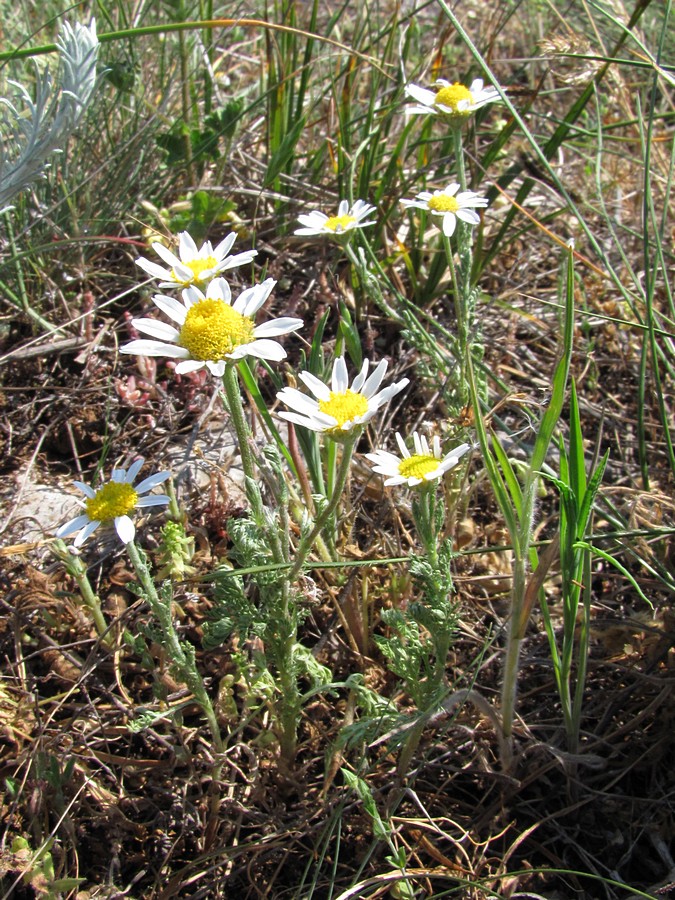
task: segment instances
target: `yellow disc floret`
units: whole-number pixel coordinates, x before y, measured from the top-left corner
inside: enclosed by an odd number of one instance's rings
[[[366,414],[368,410],[368,402],[366,396],[348,389],[340,394],[332,391],[328,400],[319,400],[318,405],[320,412],[333,417],[337,420],[337,424],[334,428],[328,430],[340,431],[345,424]]]
[[[112,482],[104,484],[96,493],[94,497],[90,498],[85,501],[86,514],[91,521],[98,521],[105,522],[127,514],[133,510],[138,500],[138,495],[131,484]]]
[[[251,318],[245,317],[221,300],[215,299],[203,299],[189,308],[177,342],[188,350],[192,359],[202,361],[220,361],[240,346],[251,342],[254,338],[254,323]]]
[[[196,258],[182,264],[193,272],[193,279],[189,281],[183,281],[173,269],[172,276],[178,281],[187,285],[194,282],[199,283],[202,281],[202,273],[207,272],[209,277],[213,274],[212,270],[217,266],[218,262],[214,256],[210,256],[203,258]]]
[[[468,101],[469,106],[473,104],[473,96],[467,87],[459,83],[454,83],[453,85],[443,87],[436,93],[435,100],[435,105],[446,107],[452,110],[452,115],[468,115],[471,110],[458,108],[461,102]]]
[[[439,465],[439,460],[432,456],[428,455],[413,455],[410,457],[402,460],[399,464],[399,473],[402,477],[409,478],[413,477],[423,479],[427,475],[437,470]]]
[[[437,194],[428,199],[428,208],[436,212],[449,213],[455,213],[460,208],[457,200],[455,197],[444,194]]]
[[[334,232],[339,232],[344,231],[351,225],[357,221],[355,217],[346,213],[345,215],[329,217],[324,224],[324,228]]]

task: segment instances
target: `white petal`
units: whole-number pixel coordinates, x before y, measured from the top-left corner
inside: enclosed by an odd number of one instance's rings
[[[135,340],[119,348],[121,353],[134,354],[146,356],[165,356],[173,358],[185,358],[189,357],[189,351],[185,348],[170,344],[162,343],[158,341],[146,340]]]
[[[317,401],[293,388],[285,388],[277,393],[277,399],[296,411],[308,415],[313,415],[319,412]]]
[[[302,327],[304,323],[302,319],[287,317],[280,318],[271,320],[260,325],[254,329],[254,334],[256,338],[277,336],[290,333],[295,331]]]
[[[321,235],[323,232],[323,230],[312,227],[308,227],[294,230],[294,235],[303,236],[312,236]]]
[[[437,115],[437,111],[435,107],[421,106],[407,106],[404,111],[405,115],[423,114],[426,115]]]
[[[94,532],[100,525],[102,521],[90,521],[82,530],[73,543],[75,547],[80,547]]]
[[[400,381],[389,386],[380,391],[376,396],[369,400],[369,404],[373,406],[372,414],[374,414],[378,409],[406,387],[409,382],[409,378],[405,378]]]
[[[307,371],[303,371],[298,376],[301,381],[305,384],[318,400],[322,400],[326,401],[330,399],[330,388],[311,373]]]
[[[187,374],[198,370],[204,367],[205,363],[204,361],[198,360],[187,359],[175,366],[175,372],[178,374]]]
[[[190,261],[199,255],[198,249],[194,241],[187,231],[179,233],[179,252],[180,260],[184,262]]]
[[[89,517],[86,515],[80,515],[61,526],[56,532],[56,536],[59,538],[64,538],[85,527],[90,521]]]
[[[257,256],[257,250],[249,250],[229,257],[218,265],[218,271],[223,271],[246,264],[252,261],[255,256]]]
[[[349,386],[348,375],[346,363],[344,356],[335,359],[332,372],[332,381],[331,379],[332,390],[336,393],[345,393]]]
[[[247,289],[241,293],[235,302],[233,308],[242,315],[252,318],[266,301],[275,285],[277,281],[270,278],[259,284]]]
[[[181,325],[184,324],[187,312],[185,304],[181,303],[173,297],[158,294],[153,297],[153,302],[157,307],[174,321]]]
[[[117,533],[123,543],[126,544],[130,543],[135,538],[135,527],[133,521],[128,516],[125,515],[114,518],[114,522]]]
[[[361,393],[368,399],[372,398],[377,391],[387,370],[388,364],[387,360],[383,358],[368,378],[363,386]]]
[[[88,485],[82,482],[78,481],[73,481],[74,485],[78,487],[89,499],[93,498],[95,495],[95,491]]]
[[[355,392],[359,393],[365,381],[368,373],[369,365],[369,360],[365,359],[363,362],[361,369],[359,373],[354,379],[351,388]]]
[[[136,508],[146,508],[158,506],[165,506],[170,503],[170,498],[165,495],[151,495],[140,498],[136,504]]]
[[[340,217],[347,215],[349,212],[349,204],[347,200],[341,200],[338,207],[337,216]]]
[[[177,265],[180,265],[181,260],[170,250],[162,244],[158,242],[153,242],[152,247],[164,262],[172,268]]]
[[[216,259],[220,261],[224,259],[229,253],[236,239],[236,233],[232,232],[221,241],[214,249],[213,254]]]
[[[317,210],[307,214],[298,215],[298,221],[303,225],[312,228],[321,228],[328,219],[328,216],[322,212]]]
[[[222,360],[217,362],[207,361],[206,363],[206,367],[213,376],[218,378],[222,377],[225,371],[227,364],[227,360]]]
[[[125,479],[125,483],[132,484],[137,476],[145,461],[143,457],[139,457],[129,468],[126,473]],[[136,488],[137,493],[139,488]]]
[[[135,489],[138,495],[145,493],[153,488],[169,479],[171,474],[169,471],[162,471],[149,476],[137,485]]]
[[[179,336],[179,331],[167,323],[157,320],[149,318],[142,318],[138,319],[132,319],[132,325],[140,332],[151,336],[163,341],[175,342]]]
[[[155,278],[165,278],[170,276],[170,272],[157,264],[151,261],[141,257],[136,260],[136,264],[144,270],[148,274]]]
[[[323,432],[332,425],[325,425],[316,420],[291,412],[282,411],[278,413],[279,417],[285,420],[317,432]]]
[[[456,223],[456,217],[454,213],[446,213],[443,215],[442,228],[443,232],[447,237],[451,237],[455,231]]]
[[[223,277],[218,277],[210,282],[207,289],[206,296],[210,299],[215,299],[220,300],[229,305],[231,305],[231,290],[228,282]]]
[[[469,224],[476,225],[480,223],[480,215],[473,210],[469,209],[459,209],[456,214],[459,219]]]
[[[414,84],[409,84],[405,86],[405,92],[406,96],[410,97],[428,109],[421,110],[427,112],[429,111],[428,107],[433,107],[435,102],[436,92],[421,87]]]
[[[236,348],[234,352],[228,355],[234,359],[239,359],[249,355],[255,357],[272,361],[279,361],[286,358],[287,354],[283,347],[276,341],[262,339],[264,340],[256,340]]]
[[[401,434],[397,432],[395,435],[395,438],[401,453],[404,458],[410,458],[410,453]]]

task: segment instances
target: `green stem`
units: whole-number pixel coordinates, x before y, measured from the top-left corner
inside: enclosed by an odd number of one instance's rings
[[[237,435],[242,463],[242,467],[246,478],[256,480],[256,468],[251,446],[251,433],[244,414],[236,366],[228,362],[223,375],[223,381],[228,409]]]
[[[457,175],[461,191],[465,191],[467,187],[466,173],[462,137],[462,124],[451,124],[452,129],[455,155],[457,164]]]
[[[199,704],[207,720],[216,752],[222,753],[224,747],[215,711],[194,661],[190,659],[183,648],[174,627],[171,609],[171,598],[160,598],[153,580],[144,555],[140,551],[132,540],[126,547],[130,559],[143,589],[144,595],[158,623],[170,657],[177,672]]]
[[[295,562],[289,573],[288,580],[289,584],[293,584],[300,573],[308,555],[321,531],[336,509],[341,499],[348,475],[354,448],[358,434],[345,441],[343,448],[343,454],[336,476],[330,501],[317,518],[311,531],[301,540],[296,552]]]
[[[100,604],[100,599],[93,589],[86,573],[86,568],[79,557],[73,556],[68,550],[63,541],[57,539],[54,543],[54,551],[64,564],[68,572],[76,581],[83,602],[91,614],[98,634],[105,645],[110,646],[109,627],[103,615]]]

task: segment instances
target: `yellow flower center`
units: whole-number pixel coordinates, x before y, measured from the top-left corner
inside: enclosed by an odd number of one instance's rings
[[[210,256],[203,258],[197,258],[182,264],[193,272],[193,279],[190,281],[184,281],[178,277],[174,269],[172,269],[172,275],[176,281],[186,284],[190,284],[194,282],[199,283],[203,280],[201,276],[206,270],[211,270],[217,266],[218,262],[215,257]]]
[[[104,484],[96,493],[94,497],[85,500],[86,513],[90,520],[104,522],[127,514],[134,509],[138,499],[138,495],[131,484],[111,482]]]
[[[447,213],[455,213],[459,208],[459,203],[455,197],[444,194],[438,194],[431,197],[428,201],[428,206],[432,211]]]
[[[436,94],[435,100],[435,104],[444,106],[452,110],[452,115],[469,115],[471,111],[458,108],[459,103],[466,100],[470,105],[474,103],[470,90],[460,83],[455,83],[452,85],[441,88]]]
[[[399,472],[402,477],[408,478],[412,477],[421,478],[437,469],[439,465],[439,460],[430,455],[412,455],[411,457],[401,460],[399,467]]]
[[[329,217],[324,224],[324,228],[334,232],[340,232],[346,230],[349,226],[357,221],[355,217],[348,214]]]
[[[254,324],[253,320],[240,314],[222,300],[214,299],[203,299],[188,309],[185,321],[180,331],[178,343],[188,350],[192,359],[202,361],[219,361],[234,351],[236,347],[251,342],[254,338]]]
[[[368,410],[368,402],[365,396],[349,389],[342,393],[330,392],[329,400],[320,400],[317,405],[322,413],[333,417],[337,420],[337,424],[334,428],[328,429],[329,433],[333,431],[337,432],[341,430],[343,425],[365,414]]]

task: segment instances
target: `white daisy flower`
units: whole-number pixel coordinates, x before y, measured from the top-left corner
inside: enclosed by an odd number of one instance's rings
[[[350,230],[363,227],[368,225],[375,224],[375,220],[364,221],[376,208],[361,200],[357,200],[350,209],[348,200],[342,200],[339,205],[337,215],[329,217],[322,212],[315,210],[308,214],[299,215],[298,220],[304,227],[293,232],[297,235],[329,235],[333,237],[340,237]]]
[[[436,435],[433,439],[431,449],[426,438],[417,432],[413,432],[414,454],[409,451],[401,434],[396,432],[396,440],[401,453],[401,457],[382,449],[364,455],[373,463],[373,471],[388,477],[384,482],[385,486],[406,484],[410,487],[415,487],[430,481],[442,478],[445,472],[456,466],[459,461],[471,448],[470,444],[464,443],[443,456],[441,450],[440,438]]]
[[[445,235],[449,237],[455,232],[457,218],[470,225],[479,224],[480,218],[474,209],[487,207],[488,200],[472,191],[463,191],[457,194],[459,183],[452,183],[442,190],[437,190],[432,193],[427,191],[419,193],[415,199],[411,200],[404,199],[400,201],[406,208],[417,208],[428,211],[434,215],[442,217],[442,229]]]
[[[163,356],[180,359],[175,371],[179,374],[192,372],[206,366],[213,375],[221,377],[228,362],[251,356],[276,362],[286,357],[286,352],[277,341],[268,339],[295,331],[303,325],[302,319],[286,317],[271,320],[258,326],[254,322],[255,315],[268,298],[276,282],[271,278],[242,292],[233,304],[229,285],[224,278],[215,278],[209,285],[205,294],[195,287],[187,288],[182,292],[183,302],[169,296],[157,295],[152,299],[155,305],[174,321],[178,327],[150,318],[132,319],[132,325],[139,331],[159,340],[135,340],[120,348],[120,352],[148,356]]]
[[[184,287],[204,285],[223,271],[249,263],[257,254],[256,250],[245,251],[233,256],[228,255],[236,239],[236,234],[231,233],[213,249],[211,242],[206,241],[199,250],[188,232],[182,232],[178,235],[179,241],[178,257],[160,242],[153,242],[152,247],[170,268],[165,268],[141,256],[135,261],[145,272],[154,278],[160,279],[160,288]]]
[[[406,107],[405,114],[421,114],[444,115],[454,117],[465,117],[487,104],[500,99],[500,93],[492,86],[485,87],[482,79],[478,78],[473,81],[469,88],[458,82],[452,83],[440,78],[435,84],[436,90],[431,90],[412,84],[406,85],[405,90],[406,95],[416,101],[416,105]]]
[[[80,547],[100,525],[113,521],[120,540],[125,544],[133,541],[135,534],[135,526],[129,515],[133,510],[166,505],[170,502],[170,498],[162,494],[143,496],[170,477],[170,471],[159,472],[148,477],[134,487],[133,483],[144,462],[144,458],[139,458],[127,470],[123,468],[114,469],[110,480],[96,490],[88,485],[78,481],[73,482],[85,496],[86,500],[78,501],[86,512],[76,517],[59,528],[55,535],[59,538],[65,538],[79,531],[74,543],[74,547]]]
[[[313,394],[313,398],[293,388],[283,388],[276,397],[295,412],[279,412],[280,417],[314,431],[327,434],[336,440],[369,421],[383,405],[402,390],[410,382],[407,377],[377,392],[387,370],[388,361],[382,360],[368,377],[369,361],[365,359],[360,372],[349,387],[347,368],[344,356],[334,361],[330,388],[309,372],[304,371],[298,376]]]

